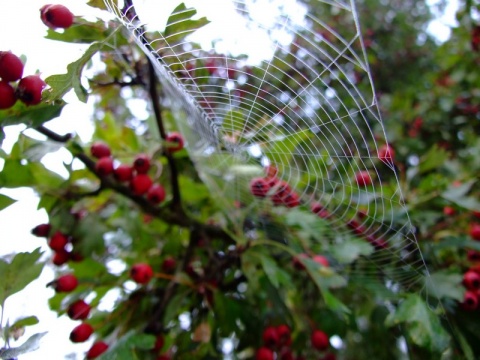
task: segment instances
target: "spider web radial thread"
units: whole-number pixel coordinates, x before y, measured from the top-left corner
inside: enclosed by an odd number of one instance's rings
[[[349,21],[334,29],[327,22],[308,11],[304,12],[303,22],[296,23],[286,14],[282,14],[271,28],[253,24],[271,35],[272,57],[257,65],[247,66],[244,58],[216,54],[215,49],[202,49],[184,34],[172,33],[153,39],[145,35],[145,25],[137,17],[129,18],[123,13],[119,4],[112,0],[103,0],[134,37],[136,41],[153,62],[179,128],[186,139],[189,153],[201,177],[234,222],[238,220],[238,207],[248,208],[250,227],[241,229],[247,236],[256,237],[256,228],[272,234],[272,226],[265,230],[270,214],[299,210],[282,209],[272,206],[268,199],[256,199],[249,191],[250,179],[263,175],[267,165],[274,165],[278,170],[277,177],[286,182],[299,194],[302,209],[309,211],[312,204],[320,204],[324,216],[318,216],[319,232],[326,227],[331,231],[321,233],[326,249],[342,246],[345,239],[360,238],[372,245],[372,252],[353,264],[334,263],[335,268],[348,277],[356,277],[375,283],[380,273],[385,274],[395,283],[407,287],[424,284],[428,272],[413,231],[403,199],[393,161],[378,158],[379,148],[387,142],[384,128],[378,108],[354,1],[312,1],[329,13],[339,14]],[[364,187],[356,182],[355,175],[367,171],[373,182]],[[247,19],[249,14],[245,1],[232,1],[238,12]],[[288,226],[278,225],[278,241],[288,241]],[[275,32],[288,33],[292,39],[287,45],[275,38]],[[171,14],[188,21],[189,8]],[[305,1],[297,1],[299,6],[309,10]],[[362,84],[357,78],[367,79]],[[228,29],[232,32],[243,29]]]

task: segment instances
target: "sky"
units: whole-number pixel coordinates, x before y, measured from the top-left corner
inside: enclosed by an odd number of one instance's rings
[[[32,74],[39,70],[44,78],[50,75],[66,72],[66,65],[80,57],[86,46],[68,44],[45,40],[46,28],[39,18],[39,9],[47,2],[36,0],[16,0],[9,2],[8,7],[3,6],[0,15],[0,50],[9,50],[18,55],[25,54],[27,58],[24,74]],[[9,298],[5,306],[4,322],[8,319],[12,321],[23,316],[35,315],[40,319],[40,324],[27,329],[25,336],[10,345],[18,346],[31,335],[37,332],[48,331],[38,351],[20,357],[20,360],[46,359],[57,360],[72,352],[79,354],[78,359],[84,358],[80,355],[90,347],[91,341],[81,344],[73,344],[68,341],[68,334],[78,322],[71,321],[64,316],[57,318],[56,314],[48,310],[48,299],[54,291],[44,286],[55,277],[51,267],[45,267],[40,280],[31,284],[23,291]],[[1,231],[0,256],[23,251],[31,251],[39,246],[49,255],[50,251],[43,240],[30,235],[30,230],[35,226],[48,220],[47,213],[37,210],[38,199],[32,191],[27,189],[1,189],[0,192],[17,199],[17,203],[0,212],[0,227]],[[241,21],[233,11],[227,0],[190,0],[186,2],[199,9],[199,15],[203,15],[215,8],[209,17],[212,22],[198,35],[198,40],[209,46],[211,39],[221,34],[226,39],[219,43],[219,51],[235,48],[238,53],[251,53],[261,59],[262,53],[258,51],[252,52],[248,41],[251,36],[262,37],[257,33],[244,33],[240,34],[226,31],[234,21]],[[60,133],[75,132],[86,142],[91,138],[92,128],[89,118],[92,113],[92,105],[78,102],[72,94],[68,94],[66,100],[69,103],[59,118],[49,122],[48,126]],[[441,40],[445,40],[449,34],[448,25],[456,24],[453,15],[458,0],[451,0],[445,16],[430,25],[429,30]],[[69,8],[74,14],[92,18],[101,14],[86,5],[86,0],[63,0],[61,3]],[[165,22],[167,16],[175,6],[177,2],[162,3],[162,10],[138,12],[145,21]],[[64,161],[68,162],[72,159],[66,150],[49,155],[43,160],[47,167],[62,173],[60,164]],[[9,151],[23,127],[9,127],[5,129],[7,136],[2,149]],[[286,6],[295,6],[295,0],[285,0]],[[37,136],[34,131],[27,131],[28,136]],[[141,3],[147,3],[152,0],[137,0]],[[109,306],[110,300],[101,306]],[[265,9],[259,8],[259,14]],[[266,1],[259,1],[260,6]]]

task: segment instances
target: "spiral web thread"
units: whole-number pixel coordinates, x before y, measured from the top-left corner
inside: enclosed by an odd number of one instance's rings
[[[320,203],[325,215],[317,220],[334,230],[325,233],[322,241],[327,251],[354,237],[373,245],[371,250],[359,263],[332,265],[343,274],[375,283],[381,272],[392,280],[392,288],[397,284],[407,287],[415,285],[422,287],[428,272],[417,242],[402,197],[393,162],[378,156],[379,147],[387,143],[375,96],[357,16],[354,1],[297,1],[298,6],[304,10],[304,21],[296,22],[287,14],[279,14],[274,25],[268,28],[249,17],[248,6],[244,1],[231,0],[249,24],[260,28],[270,35],[273,57],[249,67],[244,60],[224,55],[214,55],[214,49],[202,49],[190,40],[175,33],[153,39],[144,32],[145,25],[138,18],[122,12],[124,4],[111,0],[104,0],[108,7],[123,23],[155,65],[167,99],[187,144],[188,150],[202,178],[233,221],[237,221],[238,207],[247,207],[252,224],[245,230],[245,235],[255,237],[255,229],[272,233],[272,226],[266,231],[265,221],[269,214],[298,210],[272,206],[271,201],[253,197],[249,190],[251,178],[265,175],[263,167],[271,164],[278,169],[277,177],[288,183],[299,195],[302,209],[309,211],[312,203]],[[308,11],[308,2],[321,7],[325,17],[341,14],[349,23],[341,23],[336,30]],[[373,181],[369,186],[358,186],[354,176],[361,171],[368,171]],[[280,32],[290,35],[292,40],[286,44],[274,36]],[[283,241],[289,227],[277,224],[280,236]],[[176,14],[181,18],[188,9]],[[230,28],[230,32],[245,30]],[[365,79],[362,86],[357,78]]]

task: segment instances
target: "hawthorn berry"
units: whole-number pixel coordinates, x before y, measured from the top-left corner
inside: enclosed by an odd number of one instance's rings
[[[168,355],[162,354],[164,355],[160,355],[155,359],[158,360],[171,360],[171,359]]]
[[[81,323],[81,324],[74,328],[70,334],[70,340],[75,343],[85,342],[91,336],[94,331],[93,327],[90,324],[86,323]]]
[[[92,144],[90,148],[90,152],[92,156],[98,159],[100,159],[104,157],[109,157],[111,156],[111,152],[110,147],[106,144],[102,142],[96,142]]]
[[[164,336],[161,334],[157,336],[154,346],[154,350],[156,351],[160,351],[163,347],[165,342]]]
[[[480,261],[480,251],[472,250],[467,250],[467,259],[470,261]]]
[[[86,355],[86,359],[94,359],[96,358],[108,350],[109,346],[109,345],[102,341],[99,341],[94,343],[88,351]]]
[[[305,269],[305,265],[303,264],[302,259],[308,259],[309,257],[307,254],[303,253],[293,257],[292,261],[293,265],[296,270],[303,270]]]
[[[269,165],[270,166],[266,166],[264,170],[265,172],[265,177],[267,180],[276,178],[277,174],[278,174],[278,170],[275,166]]]
[[[183,149],[184,145],[184,140],[181,134],[176,132],[173,132],[166,137],[166,141],[170,143],[174,143],[177,145],[169,145],[168,147],[168,151],[172,153],[180,150]]]
[[[467,311],[472,311],[477,309],[478,305],[478,298],[476,293],[472,291],[468,290],[465,293],[463,302],[461,304],[462,308]]]
[[[35,105],[40,103],[42,98],[42,92],[46,85],[46,83],[37,75],[30,75],[22,78],[18,84],[16,91],[16,97],[21,101],[27,105]]]
[[[11,108],[16,103],[17,99],[15,93],[15,89],[8,83],[4,81],[0,81],[0,110],[5,109]]]
[[[270,348],[274,348],[278,345],[279,341],[279,338],[276,327],[268,327],[264,329],[262,336],[263,341],[266,346]]]
[[[378,150],[378,157],[381,161],[386,162],[390,162],[394,161],[395,152],[393,148],[388,144],[383,144]]]
[[[130,271],[130,275],[131,277],[136,283],[141,284],[146,284],[152,279],[153,275],[153,271],[150,265],[143,263],[139,263],[134,265],[133,265]]]
[[[131,180],[133,176],[133,169],[130,165],[122,164],[120,165],[114,169],[114,176],[116,180],[122,182],[126,182]]]
[[[355,174],[355,181],[358,186],[363,187],[368,186],[372,184],[372,180],[369,172],[367,171],[359,171],[359,172]]]
[[[476,290],[480,289],[480,275],[476,272],[471,270],[466,272],[465,272],[463,276],[463,283],[465,287],[469,290]]]
[[[68,262],[69,259],[70,261],[70,253],[63,249],[59,251],[57,251],[55,252],[53,257],[52,259],[52,263],[57,266],[60,266]]]
[[[52,29],[61,28],[65,29],[70,27],[73,23],[74,17],[73,13],[66,7],[62,5],[58,4],[50,5],[45,5],[40,9],[41,19],[43,23],[47,26]]]
[[[289,192],[283,199],[283,203],[286,207],[291,208],[296,207],[300,205],[300,198],[298,194],[294,192]]]
[[[153,184],[149,189],[147,193],[147,199],[151,202],[155,204],[159,204],[163,202],[165,200],[165,196],[166,196],[165,190],[162,185],[157,184]]]
[[[51,225],[47,223],[43,224],[40,224],[34,227],[31,231],[32,234],[38,237],[48,237],[49,234],[51,229]]]
[[[68,242],[68,238],[66,235],[59,231],[57,231],[51,236],[49,240],[48,245],[51,249],[57,252],[64,251],[64,249]]]
[[[364,235],[367,231],[367,229],[363,226],[356,220],[355,219],[351,219],[347,222],[347,226],[351,229],[354,234],[359,235]]]
[[[174,258],[169,256],[170,257],[165,258],[162,264],[162,270],[166,273],[170,273],[175,271],[176,267],[176,262]]]
[[[140,174],[144,174],[147,173],[151,166],[150,159],[147,155],[143,154],[139,154],[134,160],[133,165],[134,169]]]
[[[279,345],[284,346],[290,346],[292,341],[291,338],[291,333],[290,329],[287,325],[283,324],[276,327],[276,331],[278,336],[279,341]]]
[[[295,360],[295,359],[292,352],[289,348],[285,348],[283,349],[282,349],[279,355],[278,359],[281,360]]]
[[[54,282],[54,288],[56,292],[70,292],[74,290],[78,285],[78,281],[77,279],[74,275],[70,274],[66,274],[66,275],[61,276],[57,279]]]
[[[456,211],[454,210],[456,209],[450,206],[444,206],[443,210],[443,214],[446,216],[452,216],[454,215]]]
[[[329,339],[326,333],[320,330],[314,330],[311,335],[311,343],[313,347],[317,350],[322,351],[327,349],[329,345]]]
[[[153,183],[152,179],[146,174],[139,174],[135,176],[134,176],[130,182],[130,187],[132,191],[134,194],[139,196],[143,195],[148,192]]]
[[[315,262],[323,266],[324,267],[329,267],[329,262],[327,258],[321,255],[314,255],[312,258]]]
[[[264,198],[267,194],[270,188],[268,181],[264,178],[255,178],[251,180],[250,185],[250,191],[253,195],[257,197]]]
[[[82,320],[86,319],[89,315],[91,309],[90,305],[85,302],[84,300],[80,299],[71,304],[68,308],[67,313],[70,319],[75,320]]]
[[[13,82],[21,79],[23,75],[24,65],[19,57],[9,51],[0,51],[0,78],[5,82]]]
[[[113,159],[109,157],[102,157],[97,161],[95,165],[95,169],[98,175],[102,176],[107,176],[113,173],[114,169],[114,166]]]
[[[312,202],[310,206],[311,212],[315,214],[317,214],[321,211],[325,209],[324,208],[319,202]]]
[[[257,349],[255,357],[256,360],[274,360],[274,354],[269,348],[265,347],[260,347],[262,348]]]
[[[472,223],[470,227],[470,236],[475,240],[480,241],[480,224],[476,223]]]

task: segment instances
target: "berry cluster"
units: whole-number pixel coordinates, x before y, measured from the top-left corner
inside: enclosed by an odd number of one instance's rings
[[[480,252],[473,250],[467,250],[467,259],[475,263],[463,274],[463,284],[466,290],[463,301],[461,304],[462,308],[467,311],[473,311],[477,309],[480,303]],[[480,241],[480,224],[474,221],[470,226],[469,234],[473,240]],[[474,212],[472,216],[476,217],[480,216],[479,212]]]
[[[96,173],[101,177],[113,175],[116,180],[121,183],[128,183],[133,194],[139,196],[146,196],[149,201],[154,204],[161,204],[165,199],[166,193],[162,185],[158,184],[153,184],[151,177],[147,174],[151,167],[151,160],[147,155],[143,154],[136,155],[132,165],[122,164],[115,166],[110,149],[105,143],[97,142],[91,146],[90,151],[92,156],[98,159],[95,166]]]
[[[69,261],[73,261],[77,262],[83,260],[83,257],[77,252],[73,249],[73,245],[74,241],[73,237],[66,234],[60,231],[56,231],[51,235],[51,224],[40,224],[35,227],[31,230],[32,234],[38,237],[44,237],[48,239],[47,243],[54,253],[53,252],[52,262],[54,265],[59,266],[63,265]]]
[[[18,99],[27,105],[35,105],[40,103],[42,92],[46,85],[46,83],[37,75],[30,75],[23,78],[24,65],[20,58],[11,52],[9,51],[0,51],[0,109],[7,109],[13,107]]]
[[[292,208],[300,205],[300,196],[292,189],[288,183],[277,178],[278,170],[273,166],[268,166],[266,169],[266,175],[263,177],[258,177],[251,180],[250,185],[250,191],[255,197],[262,198],[269,197],[275,206],[285,206],[289,208]]]
[[[263,346],[257,349],[255,356],[255,360],[303,360],[306,358],[299,354],[295,357],[291,348],[292,341],[290,328],[287,325],[283,324],[275,327],[271,326],[264,329],[262,336]],[[315,329],[312,333],[310,338],[311,342],[311,347],[314,351],[325,352],[329,346],[329,339],[327,334],[321,330]],[[325,360],[335,360],[335,355],[331,353],[328,353],[320,359]]]

